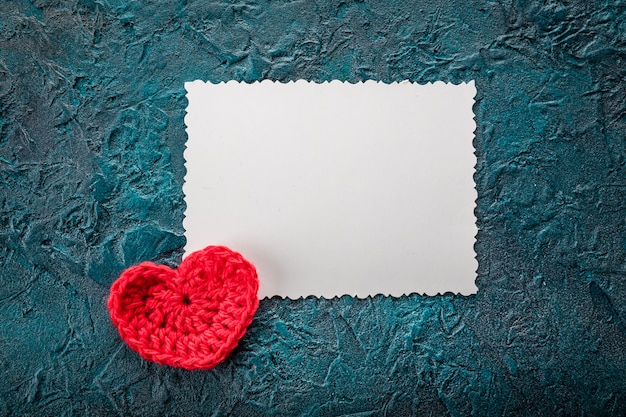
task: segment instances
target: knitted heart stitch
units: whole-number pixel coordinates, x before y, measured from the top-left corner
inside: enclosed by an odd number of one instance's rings
[[[187,369],[210,369],[226,358],[244,334],[258,306],[258,278],[254,266],[237,253],[223,246],[211,246],[187,256],[176,270],[149,262],[143,262],[124,271],[111,287],[108,303],[111,318],[124,341],[145,359],[159,363]]]

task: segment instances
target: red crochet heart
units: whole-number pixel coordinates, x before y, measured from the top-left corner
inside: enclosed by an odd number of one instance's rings
[[[258,278],[254,266],[237,253],[225,247],[210,246],[202,250],[191,254],[182,262],[177,270],[147,262],[128,268],[112,285],[108,303],[111,318],[124,341],[145,359],[159,363],[187,369],[210,369],[226,358],[244,334],[258,306]]]

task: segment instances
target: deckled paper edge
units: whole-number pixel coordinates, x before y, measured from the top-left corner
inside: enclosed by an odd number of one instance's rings
[[[479,268],[479,261],[475,248],[479,231],[477,221],[476,213],[478,194],[475,180],[477,165],[477,152],[475,146],[476,136],[478,127],[476,121],[476,111],[475,113],[477,91],[474,80],[466,81],[457,83],[440,81],[421,83],[415,82],[408,80],[389,82],[369,80],[353,82],[336,80],[326,81],[293,80],[285,82],[270,80],[263,80],[250,82],[234,80],[223,81],[215,83],[210,81],[196,80],[184,82],[186,94],[185,99],[189,93],[189,85],[196,83],[217,85],[232,83],[253,85],[251,84],[264,83],[285,84],[308,83],[319,84],[346,83],[354,85],[371,83],[392,85],[393,84],[406,84],[429,85],[434,84],[473,85],[474,91],[472,110],[474,126],[472,142],[474,161],[474,172],[472,178],[475,196],[473,209],[475,221],[475,225],[476,233],[474,237],[474,258]],[[446,291],[442,293],[439,291],[435,294],[421,293],[416,291],[399,295],[394,295],[379,293],[362,297],[355,295],[347,294],[337,295],[329,298],[324,296],[311,295],[294,298],[287,296],[274,295],[270,297],[267,296],[263,299],[270,299],[289,300],[293,301],[310,299],[337,300],[346,297],[362,300],[373,299],[379,297],[384,297],[397,298],[418,296],[423,297],[445,296],[449,295],[467,297],[472,297],[476,295],[478,291],[476,283],[478,276],[478,268],[474,274],[474,285],[475,291],[465,294],[460,292]],[[187,142],[189,139],[187,119],[188,115],[189,101],[185,110],[184,123],[187,140],[185,143],[183,152],[184,170],[182,190],[185,207],[182,224],[186,241],[186,233],[187,229],[185,228],[187,203],[185,190],[187,182],[187,160],[186,156],[187,150]],[[190,255],[185,252],[184,257]],[[230,248],[236,251],[238,248]],[[262,276],[258,278],[262,282]]]

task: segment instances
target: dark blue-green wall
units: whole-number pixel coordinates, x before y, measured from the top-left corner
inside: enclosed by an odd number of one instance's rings
[[[481,415],[626,415],[626,3],[622,1],[491,0],[451,1],[375,1],[301,0],[185,1],[44,0],[0,2],[0,415],[336,416]],[[470,297],[453,296],[352,299],[263,300],[251,328],[236,351],[214,371],[192,372],[145,363],[121,341],[109,319],[105,304],[109,286],[123,268],[143,260],[178,264],[184,243],[183,214],[185,81],[287,80],[476,81],[477,218],[478,294]]]

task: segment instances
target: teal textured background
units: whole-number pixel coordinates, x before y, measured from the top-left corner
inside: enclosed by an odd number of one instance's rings
[[[626,415],[626,4],[622,1],[346,1],[137,1],[82,0],[78,1],[5,1],[0,4],[0,348],[0,415],[370,416],[451,415]],[[213,371],[189,372],[144,362],[122,342],[109,319],[105,304],[109,286],[122,269],[145,259],[177,265],[182,253],[185,81],[293,80],[476,81],[477,218],[478,294],[470,297],[409,295],[401,298],[263,300],[250,330],[234,353]]]

